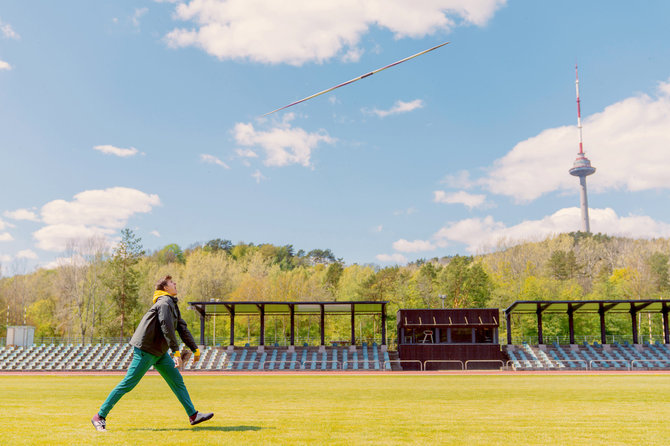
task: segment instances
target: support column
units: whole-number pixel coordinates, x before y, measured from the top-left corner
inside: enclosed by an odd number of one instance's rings
[[[265,322],[265,317],[264,304],[259,305],[260,313],[260,346],[264,346],[264,342]]]
[[[637,314],[637,310],[632,302],[630,311],[632,323],[632,328],[633,344],[638,344],[638,335]]]
[[[663,305],[662,314],[663,320],[664,336],[664,340],[665,344],[670,344],[670,330],[668,326],[668,312],[669,310],[666,303],[664,301]]]
[[[569,341],[570,345],[575,344],[574,331],[574,311],[573,307],[571,303],[569,303],[568,306],[568,311],[569,333]]]
[[[507,344],[510,345],[512,344],[511,321],[511,314],[507,312],[505,313],[506,317],[506,322],[507,340]],[[449,338],[447,342],[451,342]],[[450,330],[448,331],[449,335],[450,335]]]
[[[235,338],[235,308],[233,305],[230,310],[230,342],[229,346],[234,346]]]
[[[540,345],[544,344],[543,340],[542,323],[542,311],[541,304],[538,303],[536,312],[537,316],[538,332],[538,344]]]
[[[295,338],[295,328],[294,323],[295,309],[293,304],[291,304],[290,307],[290,347],[294,346]]]
[[[385,346],[387,344],[386,335],[386,314],[385,310],[386,304],[382,304],[381,325],[382,323],[381,330],[381,337],[382,337],[381,341],[381,345]]]
[[[602,302],[600,303],[599,304],[599,309],[598,311],[600,318],[601,343],[604,345],[607,343],[606,340],[605,318],[605,312],[604,307]]]
[[[324,304],[320,304],[320,320],[321,320],[320,324],[321,346],[325,346],[325,308]]]
[[[354,346],[356,345],[355,340],[355,326],[354,305],[352,302],[351,307],[351,345]]]
[[[200,345],[205,345],[205,316],[204,311],[200,311]]]

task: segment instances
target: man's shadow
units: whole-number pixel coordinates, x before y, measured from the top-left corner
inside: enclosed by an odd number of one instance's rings
[[[142,428],[128,429],[134,431],[152,431],[156,432],[165,431],[208,431],[231,432],[235,431],[239,432],[246,431],[259,431],[263,429],[275,429],[273,428],[264,428],[257,426],[197,426],[199,427],[187,428]]]

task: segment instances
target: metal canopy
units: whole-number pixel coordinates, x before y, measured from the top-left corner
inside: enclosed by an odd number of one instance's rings
[[[543,344],[542,318],[544,314],[567,314],[569,328],[570,344],[575,344],[574,329],[574,315],[579,313],[583,314],[594,313],[599,314],[601,338],[602,345],[606,343],[606,333],[605,314],[612,313],[629,314],[631,319],[631,327],[633,343],[638,344],[638,333],[637,314],[642,313],[657,313],[662,314],[663,322],[664,339],[666,344],[670,344],[670,331],[668,317],[670,310],[670,300],[606,300],[552,301],[517,301],[504,310],[507,323],[507,343],[512,344],[511,327],[513,314],[536,314],[538,331],[538,343]]]
[[[670,300],[590,300],[588,301],[581,300],[577,301],[516,301],[503,311],[508,314],[537,314],[539,308],[542,313],[546,314],[557,313],[564,314],[568,313],[570,306],[573,313],[599,313],[601,307],[605,313],[630,313],[632,309],[637,312],[646,313],[662,313],[665,308],[670,308]]]
[[[289,315],[293,305],[295,315],[319,315],[323,306],[325,314],[334,315],[350,315],[353,307],[354,314],[361,315],[378,314],[382,312],[387,301],[366,301],[314,302],[287,302],[265,301],[201,301],[187,303],[203,315],[219,315],[223,314],[230,315],[232,311],[236,315],[258,315],[263,307],[265,315]]]
[[[251,301],[211,301],[202,301],[188,302],[189,308],[198,312],[200,316],[200,343],[204,345],[204,329],[206,316],[226,315],[230,317],[230,346],[234,346],[234,339],[235,317],[242,315],[257,315],[260,320],[260,346],[264,345],[265,320],[267,316],[288,315],[290,319],[290,345],[294,346],[295,334],[294,320],[295,316],[314,315],[320,315],[320,323],[321,345],[325,345],[325,316],[340,315],[349,315],[351,319],[351,344],[355,346],[355,315],[381,315],[382,345],[386,346],[386,305],[389,301],[349,301],[303,302]]]

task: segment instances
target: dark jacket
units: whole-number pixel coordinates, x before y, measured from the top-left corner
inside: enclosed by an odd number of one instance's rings
[[[191,350],[195,352],[197,345],[192,335],[189,331],[186,323],[181,317],[180,311],[177,304],[177,298],[166,295],[158,298],[155,303],[142,318],[129,343],[145,352],[158,356],[163,356],[169,349],[175,352],[179,350],[179,345],[176,338],[176,332],[178,332],[181,339]]]

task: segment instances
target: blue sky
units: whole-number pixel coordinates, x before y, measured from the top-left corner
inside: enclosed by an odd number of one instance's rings
[[[580,229],[578,180],[568,174],[578,150],[574,66],[579,63],[584,147],[597,172],[588,178],[591,231],[636,237],[670,237],[667,174],[670,162],[670,2],[452,0],[425,2],[337,0],[279,2],[266,0],[120,1],[4,1],[0,7],[0,260],[5,275],[54,265],[69,243],[97,236],[114,243],[122,227],[132,228],[151,251],[173,242],[185,247],[214,238],[260,243],[291,244],[297,249],[329,248],[348,263],[401,264],[415,259],[484,252],[521,240],[533,240]],[[449,45],[368,78],[267,117],[261,114],[446,41]]]

